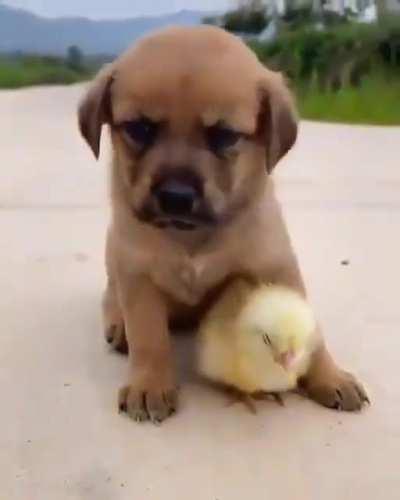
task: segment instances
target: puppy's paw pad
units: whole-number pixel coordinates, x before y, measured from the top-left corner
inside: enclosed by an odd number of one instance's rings
[[[176,389],[167,389],[163,391],[151,390],[142,390],[133,385],[123,387],[120,391],[118,401],[119,411],[127,413],[130,418],[136,422],[142,422],[150,420],[153,424],[160,424],[177,410],[177,393]]]

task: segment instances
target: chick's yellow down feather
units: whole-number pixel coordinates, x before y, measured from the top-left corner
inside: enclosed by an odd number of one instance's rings
[[[250,394],[258,392],[279,392],[292,389],[296,386],[298,377],[304,374],[307,369],[315,341],[316,324],[312,310],[304,298],[290,288],[277,285],[254,284],[242,279],[229,286],[209,312],[200,326],[198,358],[200,372],[207,378],[236,388],[243,392]]]

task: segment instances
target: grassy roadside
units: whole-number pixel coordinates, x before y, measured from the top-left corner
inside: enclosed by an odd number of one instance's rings
[[[395,78],[386,80],[381,76],[365,78],[360,88],[345,87],[336,92],[324,92],[314,89],[307,91],[303,89],[298,90],[298,102],[300,114],[303,118],[311,120],[348,123],[353,124],[392,125],[400,125],[400,76],[395,82]]]
[[[12,58],[0,57],[0,89],[14,89],[28,86],[52,84],[69,84],[89,79],[91,76],[91,72],[85,68],[76,69],[68,66],[64,60],[60,58],[50,57],[26,56],[28,57]]]

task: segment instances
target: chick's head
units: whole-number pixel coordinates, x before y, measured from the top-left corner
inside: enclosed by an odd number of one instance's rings
[[[315,330],[316,324],[313,313],[311,308],[301,295],[289,288],[276,285],[260,285],[250,295],[239,317],[239,322],[242,331],[247,334],[258,335],[270,350],[274,360],[288,370],[300,359],[306,348],[308,340]]]

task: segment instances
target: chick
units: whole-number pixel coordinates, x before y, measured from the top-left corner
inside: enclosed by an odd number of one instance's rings
[[[311,308],[299,293],[289,288],[278,285],[255,284],[239,278],[230,286],[211,309],[200,326],[198,356],[199,370],[208,379],[236,389],[242,394],[251,396],[263,393],[278,393],[294,389],[297,385],[298,378],[306,372],[315,341],[316,322]]]

